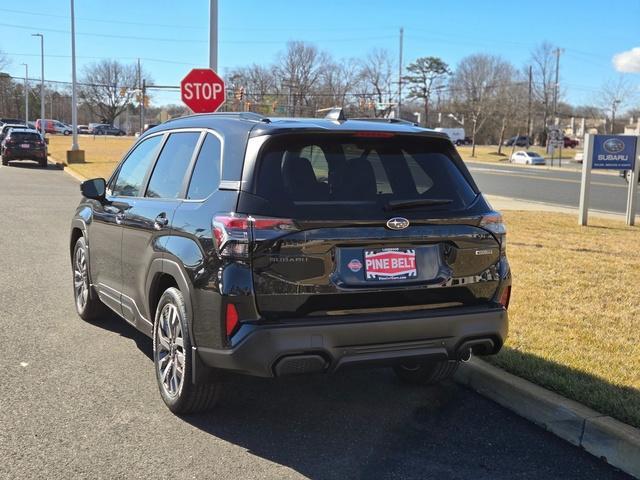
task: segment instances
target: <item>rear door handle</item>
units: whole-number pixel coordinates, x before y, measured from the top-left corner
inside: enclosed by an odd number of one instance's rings
[[[154,224],[155,229],[159,230],[168,225],[169,222],[165,212],[161,212],[155,219]]]

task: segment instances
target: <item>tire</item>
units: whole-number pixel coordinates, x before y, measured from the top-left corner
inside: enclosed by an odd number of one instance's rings
[[[40,167],[46,169],[47,167],[47,160],[45,159],[41,159],[37,161],[39,162],[38,163]]]
[[[393,369],[396,375],[405,383],[417,385],[429,385],[438,383],[453,376],[459,365],[459,361],[432,361],[428,362],[419,362],[412,364],[404,364],[396,366]]]
[[[66,130],[63,132],[64,136],[68,136],[71,135],[72,132],[68,130]]]
[[[74,248],[72,264],[74,293],[74,297],[77,313],[83,320],[93,322],[106,313],[106,309],[91,286],[90,275],[89,277],[88,249],[84,237],[80,237],[76,242]]]
[[[4,158],[6,157],[2,157],[2,165],[4,166],[8,166],[9,164],[7,159]]]
[[[190,341],[188,326],[189,320],[183,296],[179,289],[171,286],[162,295],[157,305],[153,330],[153,358],[156,377],[161,396],[164,402],[171,411],[176,414],[185,414],[205,411],[213,407],[217,400],[219,391],[219,383],[199,383],[195,384],[191,381],[192,369],[192,345]],[[182,372],[178,367],[182,364]]]

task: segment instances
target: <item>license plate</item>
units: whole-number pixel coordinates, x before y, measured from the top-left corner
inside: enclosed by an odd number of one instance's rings
[[[365,278],[368,280],[380,281],[389,280],[400,280],[417,278],[417,271],[415,249],[387,248],[389,249],[364,250],[365,268]]]
[[[30,148],[30,144],[21,144],[20,147],[23,148]]]

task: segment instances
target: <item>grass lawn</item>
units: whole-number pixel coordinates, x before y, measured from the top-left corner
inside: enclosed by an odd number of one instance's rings
[[[512,151],[512,147],[507,146],[503,146],[501,154],[498,155],[498,145],[476,145],[476,157],[471,157],[472,146],[460,146],[456,147],[462,158],[466,161],[491,162],[507,162]],[[582,151],[582,149],[562,149],[562,156],[563,160],[569,160],[573,159],[576,153]],[[528,149],[534,151],[546,158],[551,158],[547,155],[544,147],[533,146]],[[558,159],[558,152],[555,152],[554,159]],[[515,151],[524,149],[521,147],[516,147]]]
[[[108,178],[118,162],[135,141],[134,137],[93,136],[89,135],[81,135],[79,138],[79,144],[81,149],[85,150],[85,157],[86,163],[82,164],[73,164],[68,167],[87,178],[92,178],[99,177]],[[51,158],[61,162],[66,162],[66,153],[71,147],[72,140],[70,136],[53,135],[49,137],[49,153]]]
[[[634,253],[640,237],[638,228],[627,227],[621,222],[592,218],[590,227],[579,227],[575,215],[535,212],[507,211],[505,215],[508,229],[507,250],[513,274],[513,289],[510,309],[510,334],[504,349],[498,356],[486,358],[491,363],[627,423],[640,427],[640,296],[638,286],[640,279],[640,256]]]

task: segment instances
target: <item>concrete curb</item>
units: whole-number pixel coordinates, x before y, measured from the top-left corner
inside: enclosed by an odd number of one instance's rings
[[[454,377],[455,381],[474,390],[571,443],[582,448],[612,465],[635,477],[640,479],[640,430],[623,423],[580,404],[491,365],[474,357],[470,362],[463,364]]]
[[[68,168],[68,165],[58,161],[52,157],[48,157],[49,164],[53,165],[62,170],[67,174],[74,178],[76,180],[81,182],[87,179],[79,174]]]

